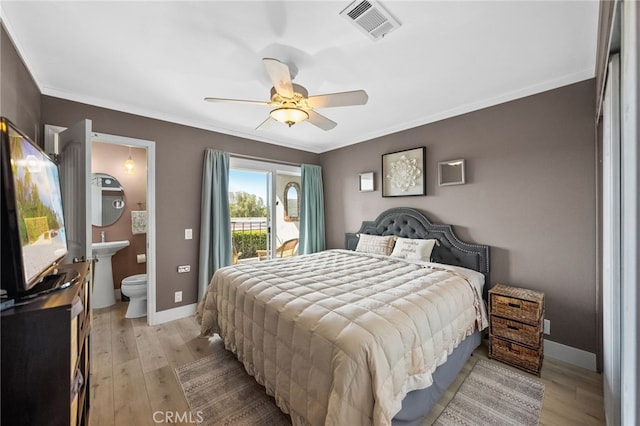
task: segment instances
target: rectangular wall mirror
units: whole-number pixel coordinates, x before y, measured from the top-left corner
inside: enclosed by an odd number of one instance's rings
[[[444,161],[438,163],[438,170],[439,184],[440,186],[465,184],[465,159],[458,159],[456,160]]]
[[[368,172],[364,173],[359,174],[359,191],[362,192],[369,192],[374,191],[374,172]]]

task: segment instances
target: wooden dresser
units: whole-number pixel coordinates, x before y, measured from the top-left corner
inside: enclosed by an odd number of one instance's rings
[[[543,346],[544,293],[506,285],[498,284],[489,290],[490,341],[489,356],[494,359],[498,360],[535,374],[540,375],[543,359]]]
[[[1,423],[8,425],[87,425],[89,412],[89,368],[90,346],[89,338],[91,326],[90,289],[86,279],[88,269],[88,263],[78,263],[71,265],[63,265],[59,270],[71,270],[80,273],[78,281],[67,288],[31,299],[29,303],[4,310],[1,317],[1,357],[2,391]]]

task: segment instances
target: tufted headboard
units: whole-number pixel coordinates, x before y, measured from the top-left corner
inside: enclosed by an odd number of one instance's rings
[[[445,264],[464,267],[478,271],[485,275],[485,290],[489,286],[489,246],[467,243],[459,240],[454,233],[451,225],[433,224],[418,210],[410,208],[392,208],[380,214],[375,221],[364,221],[358,233],[345,233],[345,248],[349,250],[355,250],[359,238],[357,234],[361,233],[373,235],[394,235],[405,238],[428,239],[437,239],[440,244],[435,246],[432,253],[432,261]]]

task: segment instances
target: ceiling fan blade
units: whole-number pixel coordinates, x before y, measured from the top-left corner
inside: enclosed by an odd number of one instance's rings
[[[368,99],[367,93],[363,90],[357,90],[355,91],[343,92],[330,94],[311,96],[308,99],[308,105],[313,108],[320,108],[335,107],[357,105],[363,105],[367,103]]]
[[[262,58],[267,72],[277,93],[283,97],[288,98],[293,97],[294,92],[289,67],[285,64],[273,58]]]
[[[261,123],[261,124],[257,126],[255,130],[265,130],[271,127],[273,123],[277,121],[270,116],[265,120]]]
[[[205,97],[204,100],[210,102],[230,102],[234,103],[253,104],[265,106],[269,106],[269,102],[261,101],[245,100],[235,99],[217,98],[209,97]]]
[[[337,125],[337,123],[318,113],[312,110],[307,111],[309,116],[308,121],[312,124],[326,131],[335,128]]]

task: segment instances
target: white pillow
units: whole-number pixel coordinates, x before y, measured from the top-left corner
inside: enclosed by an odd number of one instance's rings
[[[430,261],[433,248],[439,242],[435,239],[418,239],[402,238],[398,237],[391,256],[396,257],[414,260]]]
[[[392,252],[396,236],[380,236],[364,234],[360,234],[357,246],[355,251],[364,253],[388,255]]]

